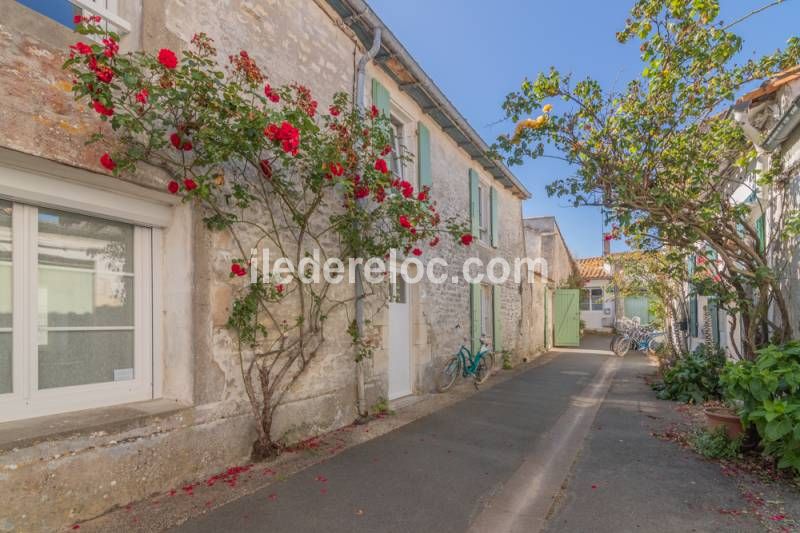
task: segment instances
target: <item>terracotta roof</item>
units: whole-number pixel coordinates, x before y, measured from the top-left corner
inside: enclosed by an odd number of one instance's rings
[[[602,256],[594,257],[576,260],[580,275],[584,280],[593,279],[610,279],[612,275],[603,268],[606,263],[606,258]]]
[[[758,88],[742,96],[738,101],[743,102],[752,101],[775,92],[784,85],[800,78],[800,64],[796,66],[783,70],[765,82]]]

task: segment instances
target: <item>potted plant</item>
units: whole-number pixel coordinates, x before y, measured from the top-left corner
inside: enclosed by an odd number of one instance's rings
[[[704,410],[708,429],[712,432],[720,428],[724,428],[729,439],[734,440],[743,434],[743,425],[737,409],[728,405],[715,403],[708,403]]]

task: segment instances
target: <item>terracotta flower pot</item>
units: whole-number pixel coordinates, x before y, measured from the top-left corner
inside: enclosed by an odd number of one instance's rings
[[[733,409],[725,407],[705,408],[705,412],[707,419],[707,425],[709,429],[713,431],[720,427],[724,427],[728,437],[734,439],[740,436],[743,432],[742,424],[740,418]]]

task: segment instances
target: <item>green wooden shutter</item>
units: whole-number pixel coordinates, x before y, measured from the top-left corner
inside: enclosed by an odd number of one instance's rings
[[[755,228],[757,235],[757,244],[759,252],[764,253],[766,246],[766,237],[765,220],[762,214],[755,222]]]
[[[390,98],[388,90],[379,82],[373,78],[372,83],[372,101],[381,114],[388,117],[390,114]]]
[[[470,216],[471,230],[473,237],[478,238],[479,236],[479,209],[478,186],[479,179],[477,174],[474,169],[470,168],[469,173],[470,201]]]
[[[493,247],[497,247],[499,243],[498,232],[498,220],[497,216],[498,212],[497,201],[497,192],[495,188],[491,186],[490,191],[490,222],[491,244]]]
[[[501,309],[500,286],[496,285],[492,285],[492,304],[493,308],[492,312],[493,324],[493,348],[496,353],[502,350]]]
[[[432,186],[432,163],[431,158],[430,135],[429,131],[423,123],[419,121],[418,126],[418,152],[417,156],[418,166],[419,184],[420,188],[427,186]]]
[[[471,348],[473,353],[477,353],[480,348],[481,322],[481,285],[478,283],[470,283],[470,298],[471,320]]]
[[[708,303],[708,308],[711,320],[712,339],[717,347],[719,347],[721,342],[720,331],[719,317],[718,306],[717,302],[715,298],[709,298]]]

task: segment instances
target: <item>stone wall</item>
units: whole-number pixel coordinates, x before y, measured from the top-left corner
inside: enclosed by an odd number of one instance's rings
[[[528,257],[535,259],[542,258],[547,262],[548,271],[546,276],[558,287],[568,280],[570,276],[577,272],[577,268],[554,217],[534,217],[523,219]]]
[[[0,497],[11,504],[0,509],[0,528],[20,531],[56,529],[148,495],[212,473],[246,458],[253,433],[236,362],[233,338],[224,327],[233,297],[227,273],[234,250],[226,235],[208,233],[192,206],[175,207],[175,222],[163,232],[169,257],[162,258],[164,293],[163,360],[155,370],[157,392],[181,407],[180,415],[153,419],[124,430],[111,428],[94,437],[78,434],[30,442],[20,448],[0,451]],[[222,58],[246,48],[276,85],[294,81],[308,85],[325,110],[334,91],[353,92],[355,62],[362,51],[339,21],[313,0],[208,1],[144,0],[136,30],[123,39],[123,49],[185,48],[195,32],[203,31],[216,40]],[[98,148],[84,142],[100,126],[94,114],[72,100],[69,78],[60,71],[67,45],[77,40],[71,31],[10,0],[0,0],[0,82],[5,96],[0,111],[0,147],[72,169],[83,169],[102,176]],[[338,332],[276,413],[274,436],[293,440],[348,425],[356,416],[355,366],[345,332],[347,316],[343,313],[331,318],[330,331]],[[469,288],[463,280],[456,284],[419,283],[412,289],[414,386],[417,394],[432,391],[435,362],[456,350],[469,326]],[[487,181],[492,178],[444,133],[376,66],[370,65],[367,76],[380,79],[414,126],[421,119],[431,132],[434,190],[444,217],[466,215],[469,211],[468,168],[475,168]],[[481,243],[467,249],[444,238],[441,247],[425,251],[425,258],[444,257],[452,267],[448,275],[458,274],[467,255],[478,254],[486,261],[499,254],[511,262],[524,253],[520,197],[494,182],[499,194],[500,243],[497,249]],[[503,345],[521,359],[542,348],[540,342],[529,341],[526,324],[535,323],[534,314],[525,315],[544,291],[509,281],[502,289]],[[165,202],[166,176],[144,167],[134,175],[105,179],[103,187],[114,190],[132,186]],[[369,363],[368,405],[386,395],[387,351],[381,347]],[[388,330],[385,313],[375,316],[378,337],[385,338]],[[406,142],[413,155],[416,149],[416,129],[412,130]],[[179,271],[171,267],[175,259],[187,266]],[[128,15],[139,16],[138,8]]]

